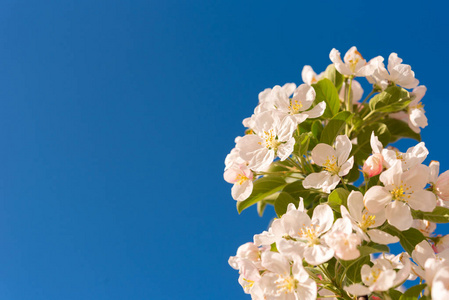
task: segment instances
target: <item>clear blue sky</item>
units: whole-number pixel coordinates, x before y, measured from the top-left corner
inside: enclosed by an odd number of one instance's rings
[[[260,219],[253,208],[238,216],[230,191],[231,186],[222,180],[223,159],[233,146],[234,137],[243,133],[241,120],[251,114],[261,89],[288,82],[301,83],[300,73],[303,65],[308,64],[319,72],[329,64],[328,53],[334,47],[344,52],[355,44],[366,58],[397,52],[414,70],[418,79],[429,88],[424,100],[430,126],[423,131],[423,137],[431,153],[429,159],[440,159],[442,170],[449,169],[448,146],[448,120],[449,102],[447,88],[449,31],[448,8],[443,0],[427,4],[422,1],[278,1],[35,1],[4,1],[0,7],[0,299],[159,299],[247,299],[237,282],[238,274],[226,264],[238,247],[266,228],[273,211]]]

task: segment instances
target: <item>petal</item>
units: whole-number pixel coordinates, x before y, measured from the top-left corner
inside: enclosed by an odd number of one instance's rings
[[[358,284],[353,284],[344,288],[344,290],[348,292],[349,294],[357,296],[369,295],[371,292],[368,288],[361,284],[357,283]]]
[[[352,148],[352,144],[347,135],[340,135],[336,137],[335,148],[338,160],[338,165],[340,166],[344,164],[347,161]]]
[[[337,158],[337,155],[335,149],[329,145],[323,143],[319,143],[321,144],[316,145],[312,151],[311,153],[312,157],[314,163],[320,166],[324,166],[325,162],[328,160],[332,159],[333,156]]]
[[[354,163],[354,158],[353,156],[347,160],[344,164],[340,166],[340,169],[338,173],[338,176],[342,177],[348,174],[352,168]]]
[[[315,99],[316,95],[314,88],[307,84],[301,84],[295,91],[292,100],[296,100],[302,104],[301,112],[302,111],[307,110],[312,104]]]
[[[322,245],[314,245],[306,248],[304,252],[304,258],[306,262],[312,265],[319,265],[325,262],[326,262],[332,258],[334,254],[334,251],[330,248],[326,246]]]
[[[303,114],[305,114],[309,117],[307,118],[316,118],[321,116],[324,112],[326,107],[326,103],[323,101],[321,101],[314,107],[310,110],[304,112]]]
[[[362,221],[362,212],[364,208],[363,194],[361,192],[357,191],[351,191],[347,199],[347,203],[349,211],[352,217],[358,222]]]
[[[268,270],[274,273],[278,274],[285,275],[290,273],[290,265],[288,260],[283,256],[279,253],[270,251],[266,251],[262,253],[262,266]]]
[[[312,221],[312,223],[315,223],[317,219],[319,222],[319,227],[318,231],[320,235],[321,234],[328,231],[331,227],[333,223],[334,219],[333,211],[332,210],[329,205],[325,204],[317,205],[313,212]]]
[[[400,185],[403,171],[402,170],[402,164],[400,160],[396,160],[391,167],[382,173],[381,173],[380,177],[380,181],[386,186],[391,185]]]
[[[367,233],[371,240],[372,241],[379,244],[383,244],[385,245],[399,242],[399,240],[398,238],[387,233],[383,231],[376,229],[371,229],[367,231]]]
[[[352,75],[352,73],[348,66],[344,63],[343,62],[341,58],[340,52],[334,48],[335,49],[332,49],[329,56],[331,61],[334,63],[335,67],[338,71],[339,72],[344,75]]]
[[[323,185],[324,184],[330,180],[331,176],[328,172],[324,171],[321,171],[323,172],[309,174],[304,180],[303,183],[303,187],[307,189],[313,188],[316,189],[320,189]]]
[[[414,194],[408,195],[410,196],[407,200],[408,203],[412,209],[416,210],[420,210],[426,212],[431,212],[435,209],[437,200],[435,194],[429,191],[425,190],[421,190],[413,193]]]
[[[383,146],[381,142],[380,142],[378,138],[374,133],[374,130],[371,135],[370,142],[371,147],[373,151],[373,153],[381,153]]]
[[[253,188],[253,183],[251,180],[247,180],[241,184],[235,183],[231,190],[231,194],[233,198],[234,199],[238,201],[242,201],[246,199],[251,195]]]
[[[386,216],[389,224],[394,225],[398,230],[404,231],[410,228],[413,222],[413,219],[411,214],[410,207],[406,204],[402,202],[398,201],[394,201],[388,205],[387,204],[386,211]]]
[[[380,186],[372,186],[366,193],[364,197],[364,204],[366,208],[369,212],[376,213],[380,211],[385,208],[386,205],[392,200],[392,196],[384,187]]]
[[[295,139],[292,137],[291,139],[286,142],[288,143],[283,144],[278,147],[277,155],[278,155],[281,161],[283,161],[289,157],[292,152],[293,152],[295,143]]]

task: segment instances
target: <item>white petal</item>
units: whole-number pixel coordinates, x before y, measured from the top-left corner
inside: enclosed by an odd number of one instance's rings
[[[361,284],[357,283],[358,284],[353,284],[347,287],[344,287],[344,290],[348,292],[349,294],[357,296],[369,295],[372,292],[368,288]]]
[[[435,209],[437,200],[435,194],[429,191],[425,190],[419,190],[421,191],[417,191],[410,195],[408,199],[408,204],[409,202],[410,207],[416,210],[420,210],[426,212],[431,212]]]
[[[311,153],[314,163],[320,166],[324,166],[325,162],[328,160],[332,159],[333,155],[336,159],[337,158],[337,154],[334,148],[329,145],[323,143],[319,143],[321,144],[316,145],[312,151]]]
[[[366,208],[369,212],[376,213],[380,211],[385,208],[386,205],[392,200],[392,196],[384,187],[380,186],[372,186],[366,193],[364,197],[364,204]]]
[[[413,219],[411,214],[410,207],[406,204],[402,202],[398,201],[394,201],[388,205],[387,204],[386,211],[386,216],[389,223],[397,228],[402,231],[404,231],[410,228],[413,222]]]
[[[362,221],[362,212],[364,208],[363,194],[361,192],[357,191],[351,191],[347,199],[347,203],[349,211],[352,217],[358,222]]]
[[[372,241],[379,244],[385,244],[385,245],[399,242],[399,238],[398,238],[387,233],[383,231],[376,229],[370,229],[372,230],[368,230],[367,233]]]
[[[326,107],[326,103],[323,101],[322,101],[319,103],[314,107],[310,110],[304,112],[303,114],[305,114],[309,117],[307,118],[316,118],[321,116],[324,112]]]
[[[319,220],[319,231],[318,229],[319,234],[326,232],[330,229],[332,225],[334,220],[334,216],[332,210],[329,205],[325,204],[317,205],[313,212],[312,220],[313,224],[316,220]]]
[[[333,257],[334,253],[334,251],[330,248],[326,246],[322,245],[314,245],[306,248],[304,252],[304,258],[306,262],[312,265],[319,265],[329,260]]]
[[[335,147],[338,160],[338,165],[340,166],[344,164],[347,161],[352,148],[352,144],[347,135],[340,135],[336,137]]]

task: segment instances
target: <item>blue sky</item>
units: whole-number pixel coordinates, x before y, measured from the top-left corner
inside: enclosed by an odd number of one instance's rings
[[[227,259],[241,245],[266,228],[273,213],[271,209],[260,219],[253,208],[238,216],[230,191],[231,186],[222,180],[223,160],[233,146],[234,137],[243,133],[241,120],[251,114],[261,89],[288,82],[301,83],[300,71],[307,63],[319,72],[329,64],[328,54],[334,47],[344,52],[354,45],[368,58],[397,52],[404,62],[412,65],[417,77],[429,89],[424,101],[429,123],[422,136],[430,152],[429,159],[439,159],[442,171],[449,169],[447,122],[448,103],[447,82],[449,34],[448,6],[441,0],[428,4],[421,1],[336,2],[332,1],[116,1],[4,1],[0,5],[0,241],[0,299],[247,299],[237,282],[238,273],[227,265]],[[412,141],[403,141],[401,147],[414,145]]]

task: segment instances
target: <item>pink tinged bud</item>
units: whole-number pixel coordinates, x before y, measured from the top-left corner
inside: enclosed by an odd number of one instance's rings
[[[439,176],[434,186],[434,190],[435,192],[441,199],[445,201],[449,201],[449,171],[446,171]]]
[[[362,169],[364,173],[371,177],[375,176],[381,173],[383,169],[383,158],[382,154],[378,153],[376,153],[368,157],[368,158],[365,162]]]

